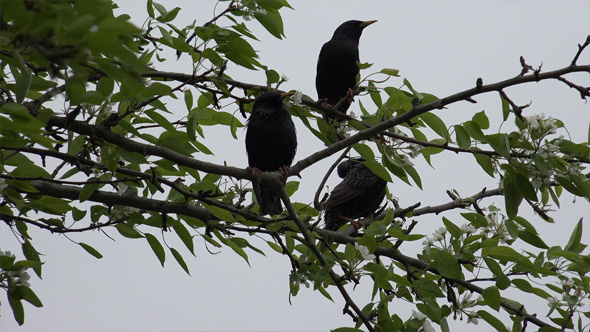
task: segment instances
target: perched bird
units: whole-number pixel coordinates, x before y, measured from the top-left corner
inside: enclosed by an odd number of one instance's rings
[[[255,100],[250,117],[246,125],[247,129],[245,141],[249,167],[255,171],[271,171],[284,170],[291,165],[296,152],[297,146],[296,130],[290,114],[284,107],[282,103],[284,98],[293,94],[270,91],[262,94]],[[253,181],[253,188],[259,204],[261,214],[279,214],[283,209],[277,192],[271,188]]]
[[[353,90],[357,83],[357,76],[359,73],[359,68],[357,64],[359,60],[359,51],[358,46],[361,35],[364,28],[376,22],[376,20],[365,21],[351,20],[340,25],[335,31],[330,41],[326,42],[321,49],[318,59],[317,65],[316,82],[316,88],[319,100],[326,99],[329,104],[333,106],[337,105],[340,100],[348,96],[351,100],[353,96]],[[345,101],[337,110],[341,112],[346,113],[350,105],[350,101]]]
[[[386,191],[386,181],[382,179],[374,173],[362,163],[365,159],[359,158],[347,160],[339,164],[337,169],[338,175],[344,180],[334,188],[324,206],[325,210],[325,228],[329,230],[337,230],[349,221],[351,222],[355,219],[368,216],[375,212],[385,197]]]

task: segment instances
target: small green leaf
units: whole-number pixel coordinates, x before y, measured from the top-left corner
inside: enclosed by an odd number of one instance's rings
[[[399,74],[399,70],[397,69],[385,68],[381,70],[380,73],[382,73],[386,75],[398,77],[400,76]]]
[[[146,232],[145,237],[145,238],[160,262],[162,266],[164,266],[165,258],[165,252],[163,247],[154,235],[147,233]]]
[[[134,227],[129,224],[125,223],[120,223],[115,226],[122,236],[129,238],[142,238],[143,236],[142,234],[137,231]]]
[[[175,223],[174,224],[173,228],[179,237],[192,254],[195,255],[194,251],[194,247],[193,238],[184,225],[179,221]]]
[[[481,167],[489,176],[494,177],[495,177],[494,172],[494,167],[492,161],[492,160],[489,156],[481,154],[474,153],[473,155],[477,162]]]
[[[93,256],[97,258],[97,259],[101,259],[103,256],[95,249],[91,246],[87,244],[81,242],[79,243],[78,243],[81,247]]]
[[[584,247],[580,245],[581,243],[582,234],[583,222],[582,224],[583,218],[581,218],[578,222],[571,234],[568,242],[564,249],[564,250],[579,253],[583,250]]]
[[[525,176],[520,173],[517,173],[515,179],[517,188],[518,188],[524,197],[534,202],[537,202],[537,196],[534,188],[529,180]]]
[[[548,249],[549,248],[545,243],[538,235],[528,231],[518,231],[518,237],[524,241],[536,247],[544,249]]]
[[[448,278],[455,279],[462,279],[463,273],[462,275],[461,267],[456,258],[452,254],[445,251],[439,250],[435,250],[432,255],[434,259],[432,266],[436,268],[442,275]]]
[[[355,262],[356,250],[354,247],[351,243],[347,243],[345,247],[344,256],[346,260],[350,262]]]
[[[444,139],[448,141],[449,139],[449,134],[447,128],[445,124],[438,116],[433,113],[429,112],[420,115],[421,119],[435,132],[441,137]]]
[[[498,259],[502,261],[512,261],[514,262],[521,258],[522,256],[512,248],[505,246],[497,246],[492,248],[487,252],[487,256],[492,257]]]
[[[17,299],[17,294],[14,292],[8,291],[7,293],[8,297],[8,301],[12,309],[15,319],[19,325],[23,325],[24,323],[24,309],[21,301],[18,297]]]
[[[485,113],[485,111],[482,111],[477,113],[472,117],[472,121],[476,122],[482,130],[483,129],[488,129],[489,127],[489,120]]]
[[[497,318],[493,315],[483,310],[479,310],[480,311],[477,311],[478,315],[499,332],[509,332],[505,325]]]
[[[456,136],[456,140],[459,147],[463,149],[469,149],[471,146],[471,139],[467,130],[460,125],[455,125],[454,127]]]
[[[235,217],[228,211],[222,208],[215,206],[209,205],[202,203],[204,207],[216,217],[220,219],[221,220],[229,221],[231,222],[235,221]]]
[[[33,291],[33,290],[28,287],[24,286],[17,286],[16,288],[16,292],[18,292],[19,299],[20,298],[25,300],[34,306],[40,308],[38,307],[43,307],[43,305],[41,301]]]
[[[485,302],[485,303],[493,309],[497,311],[499,311],[499,309],[501,305],[501,298],[500,293],[498,288],[494,286],[491,286],[483,290],[482,295]]]
[[[184,91],[184,96],[185,104],[186,106],[188,111],[190,112],[193,106],[193,98],[192,91],[189,89],[188,89]]]
[[[449,232],[454,238],[460,238],[462,234],[462,233],[461,229],[445,217],[443,217],[443,222],[446,228]]]
[[[393,182],[389,173],[385,167],[384,167],[379,163],[373,160],[367,160],[362,163],[366,166],[374,173],[384,180],[388,182]]]
[[[373,161],[375,160],[375,156],[373,151],[368,145],[361,143],[357,143],[353,145],[353,149],[362,157],[366,160],[369,161]]]
[[[503,121],[505,121],[507,120],[511,110],[510,111],[510,107],[509,102],[500,95],[501,99],[502,109],[503,117]]]
[[[17,103],[22,103],[31,85],[32,79],[32,75],[29,69],[27,67],[26,70],[22,70],[16,77],[16,85],[15,92],[17,99]]]
[[[180,253],[175,249],[174,248],[170,248],[170,250],[178,263],[189,276],[190,274],[188,267]]]
[[[510,158],[510,147],[509,138],[507,134],[497,133],[499,134],[486,135],[486,140],[487,138],[488,143],[495,151],[506,159]]]

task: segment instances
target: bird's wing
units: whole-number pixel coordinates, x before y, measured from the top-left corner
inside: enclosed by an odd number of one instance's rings
[[[326,208],[344,203],[356,197],[372,187],[379,179],[378,177],[373,174],[361,164],[351,169],[340,184],[337,185],[332,191],[326,203]]]

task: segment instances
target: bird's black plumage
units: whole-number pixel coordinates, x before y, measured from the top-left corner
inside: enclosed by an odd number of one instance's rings
[[[297,145],[296,130],[290,114],[282,104],[283,99],[292,94],[270,91],[262,94],[255,100],[250,117],[247,123],[247,129],[245,141],[249,167],[258,169],[263,172],[268,171],[276,171],[282,168],[290,166],[296,153]],[[278,214],[283,210],[277,191],[253,181],[253,188],[259,204],[261,214]]]
[[[382,179],[374,173],[362,163],[363,159],[357,158],[344,161],[338,165],[338,175],[344,180],[334,188],[325,204],[325,228],[331,230],[337,230],[350,220],[368,216],[375,212],[385,197],[386,191],[386,181]]]
[[[368,21],[350,20],[340,25],[335,31],[331,39],[323,45],[318,58],[316,80],[316,88],[319,99],[326,99],[329,104],[333,106],[337,104],[342,98],[346,97],[349,89],[354,89],[357,83],[356,79],[359,72],[359,68],[357,64],[359,60],[359,42],[363,29],[376,21]],[[345,114],[350,105],[348,102],[344,102],[337,110]]]

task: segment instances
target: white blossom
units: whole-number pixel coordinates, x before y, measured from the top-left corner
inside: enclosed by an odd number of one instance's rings
[[[574,286],[574,283],[572,279],[565,277],[559,281],[562,286],[570,287],[570,288]]]
[[[363,245],[359,245],[358,243],[355,243],[355,248],[359,251],[361,255],[364,260],[371,260],[375,259],[376,256],[372,254],[369,253],[369,248]]]
[[[560,303],[559,298],[556,296],[551,296],[547,298],[548,304],[548,305],[550,308],[554,308],[558,306]]]
[[[419,320],[423,319],[427,318],[425,317],[427,316],[422,313],[418,311],[414,310],[412,310],[412,317],[413,317]]]
[[[94,33],[94,32],[98,32],[99,28],[97,25],[93,25],[89,28],[89,32]]]
[[[476,230],[474,226],[470,224],[463,224],[460,228],[463,233],[472,234],[476,232]]]
[[[292,99],[295,105],[300,106],[302,106],[302,97],[303,93],[301,91],[297,91],[292,97]]]
[[[433,237],[434,241],[442,241],[444,238],[445,233],[446,235],[447,229],[443,227],[441,227],[439,228],[439,229],[434,232]]]
[[[475,316],[472,316],[468,317],[467,323],[471,323],[475,325],[478,325],[478,318]]]
[[[16,257],[15,255],[10,252],[12,251],[0,251],[0,256],[12,257]]]
[[[0,178],[0,190],[2,190],[8,186],[6,183],[4,178]]]
[[[413,166],[414,164],[410,159],[410,157],[408,155],[404,155],[403,157],[402,164],[405,165]]]

